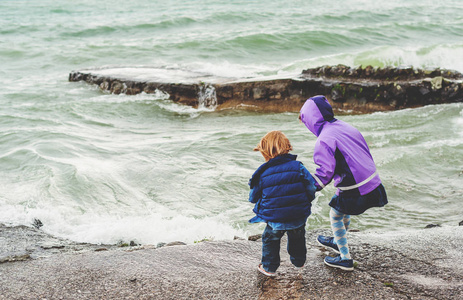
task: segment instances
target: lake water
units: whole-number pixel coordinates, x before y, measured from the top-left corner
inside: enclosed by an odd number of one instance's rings
[[[294,152],[311,172],[315,169],[312,159],[315,137],[300,123],[294,113],[273,114],[232,110],[215,111],[182,106],[165,99],[164,95],[141,94],[133,96],[106,94],[91,84],[68,82],[68,74],[73,70],[106,66],[145,66],[200,71],[227,77],[294,74],[308,68],[329,64],[388,66],[412,66],[418,68],[445,68],[463,72],[463,1],[395,1],[380,2],[348,0],[336,5],[319,1],[196,1],[114,1],[110,3],[81,0],[71,1],[0,1],[0,105],[0,223],[30,225],[36,217],[44,223],[43,230],[53,235],[83,242],[104,243],[132,240],[146,244],[179,240],[189,243],[207,238],[220,240],[262,232],[262,225],[246,223],[252,216],[252,204],[248,203],[248,179],[263,161],[260,154],[251,150],[269,130],[282,130],[293,143]],[[454,227],[463,219],[463,103],[457,103],[366,115],[338,116],[359,129],[366,138],[391,201],[384,209],[373,209],[353,220],[353,229],[393,230],[400,228],[422,228],[431,222]],[[329,228],[328,203],[334,191],[332,184],[318,195],[307,228]]]

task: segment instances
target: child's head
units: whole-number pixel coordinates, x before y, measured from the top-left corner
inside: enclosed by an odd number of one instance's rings
[[[280,131],[270,131],[262,138],[257,147],[252,150],[256,151],[260,151],[266,161],[267,161],[277,156],[289,153],[292,149],[291,145],[288,138]]]

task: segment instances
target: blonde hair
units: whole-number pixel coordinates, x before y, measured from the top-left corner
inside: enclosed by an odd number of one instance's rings
[[[289,151],[293,150],[288,138],[280,131],[270,131],[263,137],[257,146],[252,150],[256,151],[260,151],[266,160],[267,161],[277,156],[289,153]]]

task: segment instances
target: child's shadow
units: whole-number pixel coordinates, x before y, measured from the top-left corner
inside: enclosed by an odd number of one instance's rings
[[[276,277],[269,277],[262,274],[258,273],[257,282],[257,286],[259,290],[259,294],[258,299],[301,299],[302,295],[303,281],[303,277],[301,273],[287,273],[280,274]]]

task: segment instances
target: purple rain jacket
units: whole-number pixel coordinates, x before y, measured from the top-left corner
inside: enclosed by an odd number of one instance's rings
[[[313,158],[315,163],[318,167],[313,175],[316,182],[317,190],[321,190],[334,179],[334,184],[337,188],[336,195],[362,196],[368,194],[379,186],[381,182],[367,144],[364,138],[358,130],[352,126],[340,120],[335,119],[332,107],[324,96],[315,96],[307,100],[300,111],[300,118],[305,125],[317,138],[314,150]]]

